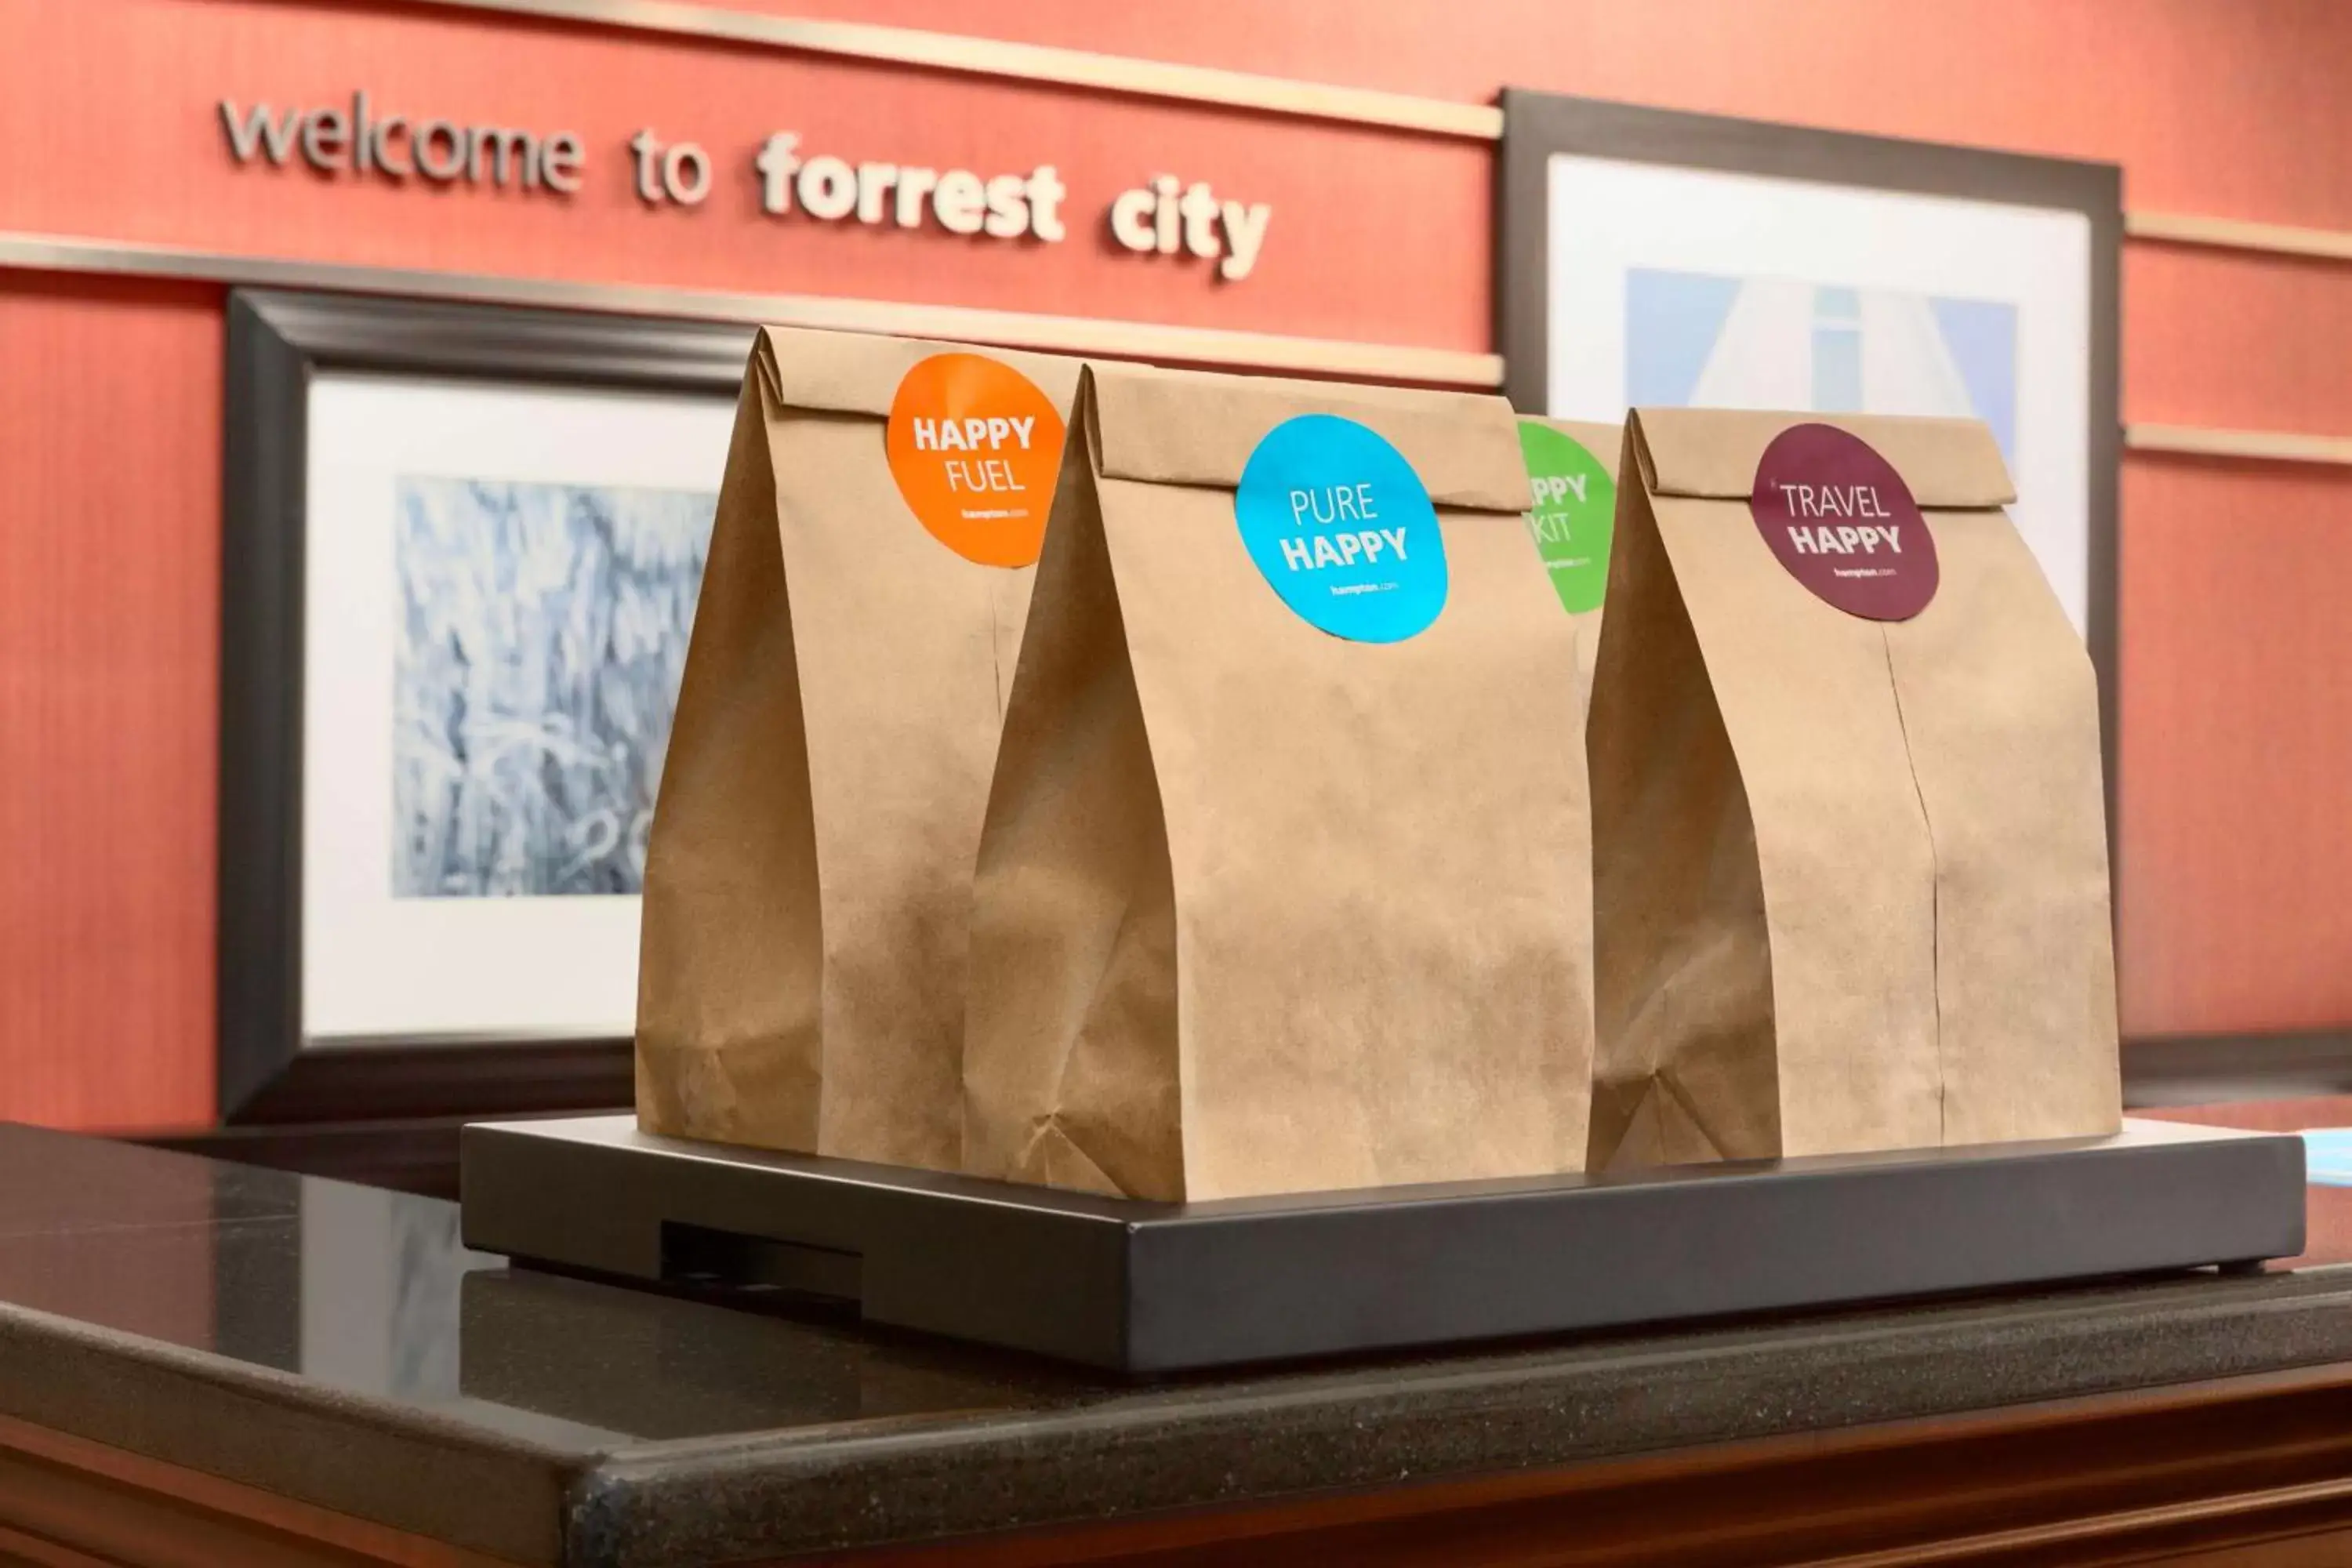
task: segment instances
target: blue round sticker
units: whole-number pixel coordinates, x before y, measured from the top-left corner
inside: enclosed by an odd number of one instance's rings
[[[1261,574],[1290,609],[1320,630],[1350,640],[1376,643],[1400,642],[1426,629],[1444,609],[1449,582],[1443,539],[1427,490],[1407,459],[1380,434],[1350,419],[1312,413],[1286,420],[1261,438],[1244,468],[1234,500],[1240,536]]]

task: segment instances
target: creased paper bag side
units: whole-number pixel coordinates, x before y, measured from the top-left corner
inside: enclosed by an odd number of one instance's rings
[[[1186,1195],[1177,1082],[1173,899],[1161,805],[1103,530],[1091,392],[1083,388],[1038,571],[1036,615],[1026,632],[992,788],[974,888],[971,963],[964,1041],[965,1166],[974,1173],[1143,1198],[1175,1200]]]
[[[1773,1155],[1780,1143],[1770,954],[1752,818],[1730,742],[1664,547],[1630,430],[1624,437],[1603,628],[1598,649],[1586,734],[1591,790],[1595,1001],[1595,1068],[1589,1162],[1591,1169]]]
[[[1934,854],[1893,689],[1882,625],[1824,605],[1778,564],[1741,501],[1656,496],[1651,500],[1731,744],[1750,811],[1770,943],[1782,1154],[1937,1146],[1941,1141],[1934,967]]]
[[[747,376],[738,411],[648,847],[645,887],[635,1064],[638,1120],[650,1131],[790,1148],[814,1148],[819,1082],[817,893],[805,738],[780,545],[764,384]]]
[[[1927,513],[1942,574],[1936,599],[1917,617],[1885,628],[1915,777],[1930,826],[1936,862],[1936,970],[1946,1143],[2098,1135],[2119,1129],[2121,1108],[2111,910],[2095,679],[2086,650],[2010,518],[1991,510]]]

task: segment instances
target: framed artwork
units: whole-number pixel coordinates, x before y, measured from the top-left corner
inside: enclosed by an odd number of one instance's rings
[[[2120,438],[2117,357],[2121,175],[2116,167],[1660,110],[1507,89],[1500,172],[1497,306],[1508,396],[1522,412],[1616,422],[1634,405],[1693,405],[1975,416],[1990,426],[2018,488],[2012,516],[2088,647],[2099,677],[2111,824],[2115,792],[2116,513]]]
[[[327,295],[237,291],[228,301],[219,865],[219,1099],[225,1121],[328,1121],[625,1104],[644,847],[747,350],[748,328]]]

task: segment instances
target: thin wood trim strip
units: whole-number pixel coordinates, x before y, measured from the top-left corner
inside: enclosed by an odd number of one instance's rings
[[[496,14],[683,37],[1067,87],[1114,94],[1218,106],[1306,119],[1363,124],[1446,137],[1495,142],[1502,133],[1502,112],[1495,107],[1088,51],[859,23],[791,17],[667,0],[422,0],[441,9]]]
[[[55,235],[0,232],[0,268],[170,279],[240,287],[269,287],[758,324],[773,323],[951,339],[1041,350],[1487,389],[1503,384],[1505,363],[1499,354],[940,305],[803,295],[768,295],[643,285],[615,285],[293,260]],[[2263,461],[2352,466],[2352,437],[2131,422],[2123,432],[2126,450]]]
[[[249,1525],[357,1554],[395,1568],[513,1568],[508,1560],[490,1556],[40,1426],[0,1415],[0,1460],[13,1455],[60,1468],[88,1480],[121,1489],[123,1515],[116,1523],[133,1537],[153,1519],[153,1500],[163,1499],[209,1512],[226,1524]]]
[[[2283,432],[2152,424],[2126,424],[2124,445],[2131,450],[2265,461],[2352,466],[2352,437]]]
[[[245,287],[293,289],[758,324],[781,324],[956,340],[1045,351],[1486,389],[1500,385],[1503,365],[1497,354],[1091,318],[824,296],[741,293],[659,286],[606,284],[296,260],[48,234],[0,232],[0,268],[176,279]]]
[[[2195,215],[2150,212],[2127,212],[2124,224],[2128,237],[2157,243],[2195,246],[2352,262],[2352,232],[2271,224]]]
[[[1946,1563],[1981,1563],[2030,1548],[2091,1545],[2165,1527],[2277,1511],[2296,1506],[2352,1497],[2352,1478],[2340,1478],[2300,1485],[2242,1492],[2179,1503],[2114,1511],[2074,1520],[2022,1527],[1817,1561],[1808,1568],[1925,1568]]]
[[[110,1563],[76,1550],[0,1525],[0,1562],[13,1563],[18,1558],[39,1568],[120,1568],[120,1563]]]

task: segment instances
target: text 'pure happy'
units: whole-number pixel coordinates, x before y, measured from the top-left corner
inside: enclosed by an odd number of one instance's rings
[[[1306,537],[1284,538],[1278,542],[1286,565],[1294,572],[1407,558],[1406,530],[1374,526],[1343,529],[1339,523],[1378,524],[1379,516],[1371,485],[1361,483],[1288,490],[1292,526],[1303,532],[1309,528],[1318,531]]]

